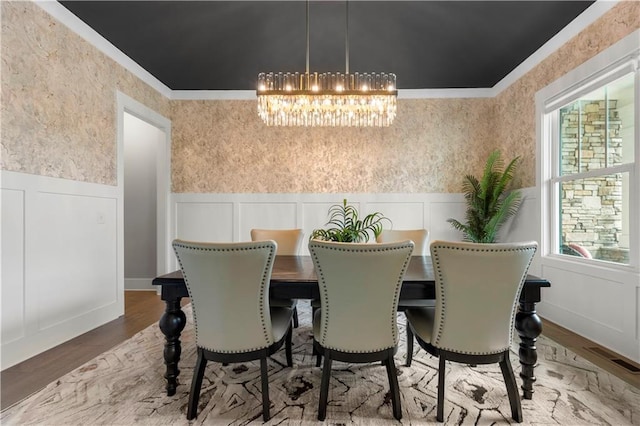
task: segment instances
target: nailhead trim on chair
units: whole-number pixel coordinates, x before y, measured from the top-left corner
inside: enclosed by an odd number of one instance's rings
[[[251,247],[233,247],[225,248],[203,247],[196,247],[174,242],[173,246],[195,251],[211,251],[218,252],[241,251],[250,251],[267,247],[271,248],[267,263],[272,259],[275,253],[272,245],[255,245]],[[202,348],[213,352],[224,353],[234,353],[251,352],[257,350],[268,348],[273,342],[269,343],[272,339],[266,327],[264,307],[260,302],[260,315],[263,331],[265,338],[266,345],[262,347],[251,348],[241,351],[228,351],[210,348],[202,345],[196,345]],[[198,341],[198,324],[194,299],[192,295],[188,278],[182,266],[181,258],[176,251],[176,257],[183,274],[184,281],[187,288],[193,309],[193,319],[196,335],[196,341]],[[266,270],[261,280],[260,300],[263,300],[265,289],[268,287]]]
[[[315,246],[323,249],[346,252],[371,252],[394,251],[408,247],[411,245],[397,245],[393,247],[373,247],[369,248],[347,247],[332,247],[324,246]],[[326,337],[326,330],[328,326],[328,314],[323,316],[325,318],[323,322],[323,330],[325,330],[319,341],[322,346],[328,349],[349,353],[358,353],[360,352],[346,350],[342,348],[327,346],[323,343]],[[400,276],[396,286],[396,290],[394,296],[394,307],[398,304],[400,291],[404,273],[409,263],[410,255],[405,261],[403,267],[403,272]],[[380,351],[392,348],[398,343],[398,338],[397,327],[392,327],[392,334],[394,342],[394,346],[385,347],[372,350],[373,351]],[[316,272],[319,280],[325,281],[324,275],[322,269],[318,268]],[[393,324],[396,320],[396,308],[391,315],[390,322]],[[325,301],[328,299],[326,286],[322,286]],[[311,251],[316,266],[319,263],[315,252]],[[329,307],[327,303],[327,306],[321,305],[321,309],[326,309],[325,312],[329,313]]]
[[[438,249],[450,249],[461,251],[486,252],[504,252],[527,251],[536,251],[536,247],[526,246],[514,248],[499,248],[491,247],[493,244],[486,244],[482,247],[456,247],[444,244],[436,244],[431,247]],[[512,333],[510,334],[508,347],[503,349],[492,352],[462,352],[445,347],[438,346],[438,342],[441,336],[444,320],[445,300],[440,300],[442,306],[439,324],[435,339],[433,341],[433,345],[443,350],[474,355],[488,355],[502,352],[510,347],[512,342]],[[440,290],[440,294],[444,294],[444,288],[442,275],[438,267],[437,283]],[[510,328],[512,330],[514,326],[517,305],[514,300],[514,308],[511,315]],[[522,278],[516,293],[516,299],[520,294],[526,278],[526,273]],[[437,250],[432,254],[434,269],[435,265],[439,265],[440,261]],[[527,265],[527,271],[532,261],[533,255]]]

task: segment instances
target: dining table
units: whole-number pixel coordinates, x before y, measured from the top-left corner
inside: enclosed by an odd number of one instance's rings
[[[190,296],[180,269],[154,278],[152,284],[161,287],[161,298],[165,303],[165,310],[159,321],[159,326],[165,338],[163,355],[166,368],[165,378],[167,395],[174,395],[178,382],[181,347],[180,336],[186,324],[186,316],[181,307],[181,300]],[[520,339],[518,355],[521,366],[520,376],[522,383],[523,398],[531,400],[534,392],[533,385],[536,380],[534,370],[537,360],[536,341],[542,331],[542,322],[536,311],[536,304],[541,301],[541,289],[552,285],[545,279],[531,275],[527,275],[520,294],[518,308],[515,319],[515,329]],[[279,256],[275,258],[270,281],[270,296],[274,298],[291,299],[320,299],[318,280],[311,256]],[[412,256],[404,276],[400,294],[400,300],[417,299],[436,299],[435,281],[431,256]]]

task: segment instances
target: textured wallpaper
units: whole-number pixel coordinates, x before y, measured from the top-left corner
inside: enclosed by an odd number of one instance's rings
[[[626,1],[619,4],[494,99],[456,99],[398,100],[398,115],[393,125],[386,129],[325,129],[267,128],[257,119],[255,101],[184,101],[172,103],[173,139],[173,191],[181,192],[460,192],[463,174],[480,174],[486,157],[492,148],[501,148],[505,162],[519,155],[522,159],[514,183],[519,187],[535,187],[535,93],[545,86],[640,27],[640,2]]]
[[[116,185],[116,89],[123,92],[172,120],[172,184],[174,192],[259,193],[405,192],[410,193],[459,192],[463,175],[467,173],[479,174],[489,150],[501,147],[507,160],[519,154],[524,159],[515,181],[522,187],[535,186],[535,142],[534,93],[639,27],[640,2],[630,1],[622,2],[494,99],[400,99],[398,115],[392,127],[382,129],[316,128],[268,128],[257,117],[255,101],[169,101],[30,2],[1,1],[2,17],[1,169],[110,185]]]
[[[6,170],[116,186],[116,90],[120,90],[133,98],[166,116],[169,111],[169,101],[53,18],[34,3],[23,1],[1,1],[2,12],[1,141],[1,167]]]
[[[439,99],[435,100],[399,100],[398,115],[393,125],[387,128],[321,128],[267,127],[257,118],[256,101],[172,101],[172,141],[173,191],[178,192],[212,192],[229,193],[238,192],[323,193],[346,192],[459,192],[462,176],[485,158],[490,146],[496,146],[493,131],[493,99]]]
[[[552,54],[503,92],[496,98],[497,110],[497,120],[496,124],[499,147],[511,156],[519,155],[524,159],[515,183],[522,187],[535,187],[536,166],[535,162],[536,150],[535,117],[535,93],[615,43],[640,27],[640,1],[623,1],[616,5],[607,13]]]

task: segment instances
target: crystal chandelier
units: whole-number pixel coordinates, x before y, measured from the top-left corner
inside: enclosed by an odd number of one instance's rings
[[[348,1],[346,9],[346,73],[309,73],[309,1],[307,0],[306,11],[307,16],[306,27],[307,48],[306,57],[306,72],[282,73],[258,73],[258,115],[269,126],[303,126],[312,127],[319,126],[386,127],[392,123],[396,115],[397,100],[396,75],[391,73],[349,73],[348,34]]]

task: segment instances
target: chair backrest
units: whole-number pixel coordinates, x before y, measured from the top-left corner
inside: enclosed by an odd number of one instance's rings
[[[311,240],[309,246],[318,278],[321,300],[321,313],[320,332],[315,338],[326,348],[358,353],[374,352],[397,346],[398,340],[396,314],[400,290],[405,272],[414,246],[411,241],[382,244],[370,243],[342,243]]]
[[[233,353],[246,352],[269,347],[274,341],[268,300],[270,279],[277,248],[275,241],[228,243],[203,243],[174,240],[173,247],[180,265],[191,300],[196,331],[196,342],[198,346],[212,351]]]
[[[277,242],[277,255],[298,255],[304,235],[302,229],[251,229],[251,237],[252,241],[272,240]]]
[[[429,243],[429,232],[425,229],[410,229],[408,230],[383,230],[377,238],[377,243],[383,243],[396,242],[410,240],[414,242],[415,247],[412,256],[423,256],[430,255],[428,241]]]
[[[432,344],[437,348],[465,354],[488,354],[506,351],[511,345],[512,333],[519,296],[531,262],[537,248],[537,242],[494,244],[482,244],[459,242],[434,241],[430,246],[436,282],[436,303]]]

